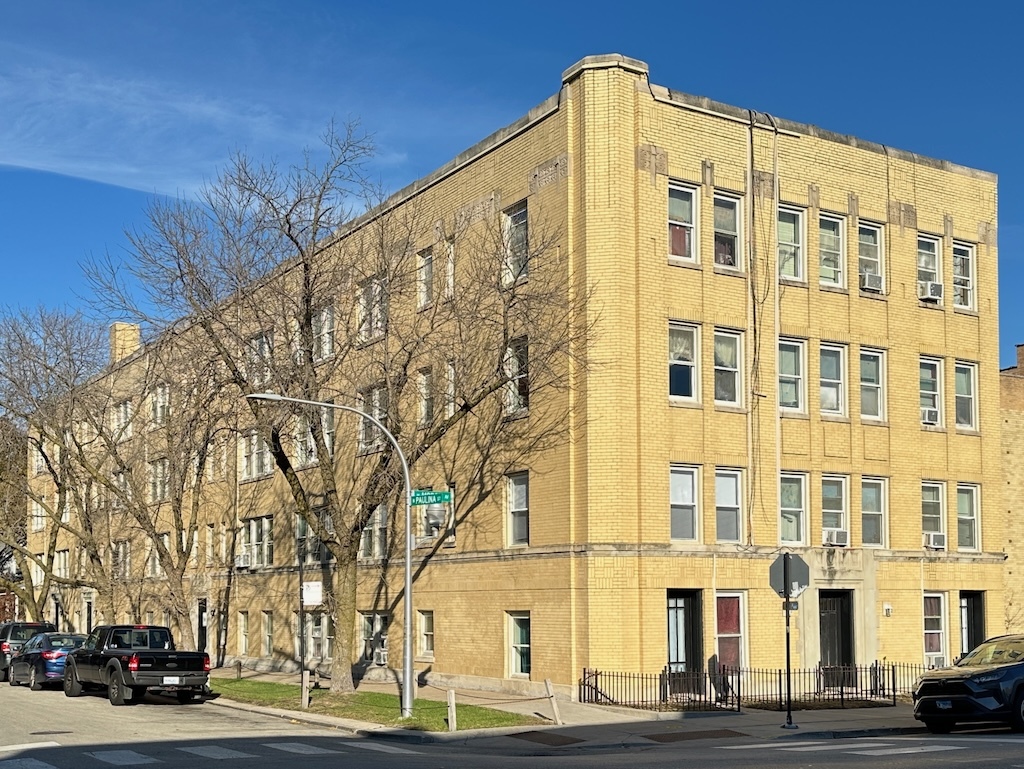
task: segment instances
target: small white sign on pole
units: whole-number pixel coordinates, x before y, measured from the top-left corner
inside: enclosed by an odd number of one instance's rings
[[[302,584],[302,596],[303,606],[320,606],[323,602],[323,585],[322,581],[304,581]]]

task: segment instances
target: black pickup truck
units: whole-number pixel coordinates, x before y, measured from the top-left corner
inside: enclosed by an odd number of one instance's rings
[[[67,697],[78,697],[85,689],[105,688],[111,704],[117,706],[141,701],[147,690],[174,693],[180,703],[190,702],[207,688],[210,666],[209,656],[202,652],[175,650],[170,630],[165,627],[141,625],[102,625],[94,628],[82,646],[67,655],[63,689]]]

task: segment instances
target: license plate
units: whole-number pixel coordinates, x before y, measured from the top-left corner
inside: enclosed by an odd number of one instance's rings
[[[936,705],[937,709],[942,710],[952,710],[952,702],[949,700],[937,700]]]
[[[175,685],[180,684],[180,676],[163,676],[162,683],[168,685]]]

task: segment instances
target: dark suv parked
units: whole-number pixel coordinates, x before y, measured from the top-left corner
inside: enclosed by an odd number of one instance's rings
[[[948,733],[957,723],[974,722],[998,722],[1010,724],[1016,731],[1024,730],[1024,635],[1006,635],[987,640],[957,661],[953,666],[928,671],[918,679],[913,692],[915,718],[923,723],[933,733]]]
[[[56,632],[57,628],[52,623],[46,622],[11,622],[0,625],[0,682],[7,680],[11,659],[30,637],[42,632]]]

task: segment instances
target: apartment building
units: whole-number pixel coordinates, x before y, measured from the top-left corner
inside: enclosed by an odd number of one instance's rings
[[[561,89],[522,118],[394,196],[394,209],[415,206],[425,221],[497,222],[511,243],[526,244],[544,230],[551,238],[541,266],[509,264],[494,286],[545,274],[586,302],[565,323],[586,331],[585,347],[564,363],[564,386],[545,395],[544,405],[565,411],[561,434],[498,478],[494,493],[468,506],[465,485],[453,484],[453,511],[418,507],[413,600],[417,672],[464,684],[529,691],[545,679],[570,687],[585,668],[641,672],[706,669],[712,656],[719,664],[766,668],[784,664],[785,631],[779,597],[768,585],[768,567],[781,551],[799,553],[810,566],[810,583],[794,616],[794,665],[805,667],[889,660],[940,665],[1005,627],[1007,519],[1003,511],[997,332],[996,176],[655,85],[644,62],[616,55],[586,57],[563,73]],[[300,520],[257,489],[281,484],[257,439],[242,437],[223,480],[236,502],[232,513],[199,525],[193,615],[228,658],[274,667],[294,666],[298,651],[298,567],[329,582],[333,563]],[[402,636],[401,554],[388,554],[397,510],[382,508],[361,535],[358,615],[361,665],[369,671],[397,666],[396,640]],[[450,271],[436,232],[425,226],[417,241],[422,291],[438,291],[462,273],[458,254]],[[529,376],[536,353],[525,338],[506,358],[517,374],[507,397],[528,430],[538,411]],[[331,656],[333,630],[326,605],[304,611],[304,643],[308,664],[324,664]],[[416,487],[449,488],[440,466],[426,463],[412,480]],[[372,434],[343,432],[339,421],[333,445],[371,442]],[[434,408],[429,381],[420,391],[419,409]],[[375,392],[366,391],[362,407],[378,412]],[[374,285],[359,300],[374,308]],[[140,612],[160,612],[154,597]]]

